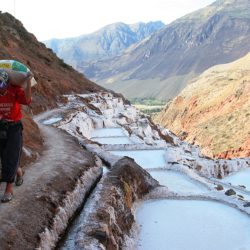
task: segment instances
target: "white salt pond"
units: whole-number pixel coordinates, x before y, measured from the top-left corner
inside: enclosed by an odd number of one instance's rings
[[[126,135],[124,130],[122,128],[118,127],[113,127],[115,128],[103,128],[94,130],[91,135],[91,140],[98,142],[102,144],[114,145],[121,144],[134,144],[134,142]]]
[[[102,144],[114,145],[121,144],[133,144],[133,141],[130,140],[129,137],[125,136],[121,136],[119,137],[92,137],[91,140],[94,141],[98,142]]]
[[[120,156],[127,156],[134,159],[138,165],[139,165],[143,168],[148,169],[158,168],[162,168],[166,166],[166,163],[164,159],[165,151],[166,150],[125,150],[121,151],[115,150],[117,151],[110,151],[112,154]]]
[[[44,125],[51,125],[63,119],[61,118],[63,117],[53,117],[49,119],[42,122]]]
[[[250,191],[250,168],[246,168],[248,169],[243,169],[237,172],[233,173],[226,177],[221,180],[222,182],[226,183],[230,183],[235,186],[239,186],[243,185],[247,188],[246,189]]]
[[[209,191],[206,187],[197,181],[193,180],[184,174],[176,171],[168,170],[150,170],[149,172],[151,176],[155,179],[159,181],[160,185],[162,185],[166,186],[172,191],[179,193],[183,193],[196,194],[205,193]]]
[[[92,132],[91,136],[92,138],[95,137],[111,137],[120,136],[124,136],[126,135],[123,129],[119,127],[115,127],[113,128],[106,128],[96,129]]]
[[[184,200],[156,200],[144,202],[137,210],[136,215],[136,221],[141,227],[139,238],[137,245],[137,250],[153,250],[151,249],[164,250],[168,249],[175,250],[250,250],[250,217],[247,215],[235,209],[221,203],[210,201]]]

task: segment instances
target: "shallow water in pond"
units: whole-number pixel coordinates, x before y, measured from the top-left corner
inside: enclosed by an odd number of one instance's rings
[[[154,179],[158,180],[160,184],[168,187],[171,191],[183,193],[196,194],[205,193],[209,191],[205,186],[201,184],[197,181],[193,180],[184,174],[181,173],[176,171],[168,170],[150,170],[149,172]]]
[[[53,117],[55,118],[51,118],[42,122],[44,125],[50,125],[55,123],[63,119],[61,118],[63,117]]]
[[[142,250],[153,250],[151,249],[164,250],[168,249],[175,250],[250,250],[250,217],[242,213],[235,209],[220,203],[211,201],[179,200],[156,200],[145,202],[136,210],[136,221],[141,227],[137,249]]]
[[[96,129],[92,132],[91,137],[107,137],[120,136],[124,136],[126,135],[123,129],[118,127],[116,128],[106,128]]]
[[[243,185],[247,188],[246,189],[250,191],[250,168],[246,168],[248,169],[243,169],[237,172],[233,173],[226,177],[221,180],[222,182],[226,183],[230,183],[235,186]]]
[[[133,142],[128,138],[130,137],[124,136],[122,137],[101,137],[91,138],[92,141],[94,141],[98,142],[102,144],[116,145],[119,144],[133,144]]]
[[[165,151],[166,150],[134,150],[120,151],[116,150],[118,151],[109,151],[113,154],[120,156],[127,156],[133,158],[136,162],[137,164],[146,169],[161,168],[166,166],[166,163],[164,159]]]

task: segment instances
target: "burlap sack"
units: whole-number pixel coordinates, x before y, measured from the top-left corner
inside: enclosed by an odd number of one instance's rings
[[[0,60],[0,69],[3,69],[8,73],[9,77],[9,83],[13,85],[24,86],[25,86],[26,82],[27,82],[27,78],[30,73],[30,69],[23,64],[17,61],[13,60]],[[36,81],[33,76],[31,80],[31,86],[33,86],[38,83]]]

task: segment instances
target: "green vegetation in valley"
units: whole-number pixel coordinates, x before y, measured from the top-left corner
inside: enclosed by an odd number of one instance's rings
[[[134,99],[129,99],[129,100],[131,103],[133,105],[144,113],[149,115],[151,116],[155,115],[160,112],[165,105],[166,104],[165,101],[160,100],[152,98],[148,99],[144,98],[132,98]]]
[[[132,103],[131,104],[135,105],[139,105],[154,106],[163,106],[167,103],[164,101],[153,98],[132,98],[128,100]]]

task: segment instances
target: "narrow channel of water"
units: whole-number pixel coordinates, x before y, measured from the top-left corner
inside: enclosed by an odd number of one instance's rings
[[[168,249],[175,250],[250,250],[250,217],[237,210],[221,203],[211,201],[183,200],[155,200],[144,202],[138,209],[136,213],[136,218],[137,222],[141,227],[138,244],[138,250],[153,250],[151,249],[164,250]]]
[[[83,203],[81,208],[80,209],[75,215],[72,219],[65,233],[62,238],[59,242],[56,248],[56,250],[76,250],[75,245],[77,233],[81,225],[82,225],[86,215],[86,213],[85,211],[90,209],[92,209],[88,207],[91,207],[93,201],[89,198]],[[105,166],[103,166],[103,174],[102,179],[109,171],[109,169]],[[92,191],[92,193],[90,193],[90,196],[94,194],[94,193],[97,188],[98,184],[97,182],[97,186]],[[99,179],[98,182],[100,181]]]

